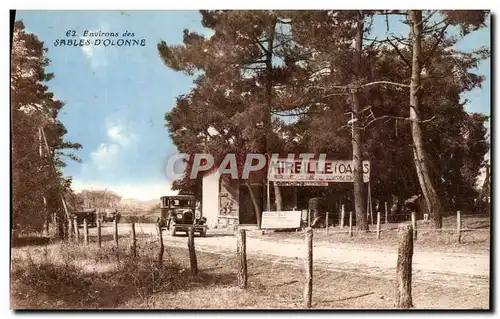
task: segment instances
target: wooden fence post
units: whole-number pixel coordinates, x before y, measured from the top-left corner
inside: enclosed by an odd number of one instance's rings
[[[350,211],[349,214],[349,232],[348,230],[349,237],[352,237],[353,236],[352,227],[352,211]]]
[[[309,208],[308,210],[308,216],[307,216],[308,218],[308,222],[307,227],[310,227],[311,223],[311,213]]]
[[[342,204],[341,209],[341,213],[340,228],[344,228],[345,222],[344,224],[345,216],[345,208],[344,204]]]
[[[116,217],[115,216],[114,223],[113,238],[115,242],[116,248],[116,256],[118,263],[120,263],[119,248],[119,239],[118,226],[118,222]]]
[[[385,202],[385,223],[387,229],[388,227],[388,204],[389,203]]]
[[[247,289],[247,271],[246,248],[246,229],[240,229],[237,234],[238,234],[237,243],[237,257],[239,261],[237,279],[238,277],[238,286],[242,289]]]
[[[377,234],[377,239],[380,239],[380,230],[381,232],[380,228],[381,224],[380,226],[380,211],[377,211],[377,226],[376,230]]]
[[[114,227],[113,238],[115,242],[115,244],[118,250],[118,243],[119,239],[117,238],[119,238],[118,231],[118,223],[116,217],[114,220]]]
[[[461,211],[459,210],[457,210],[457,237],[458,243],[461,243]]]
[[[131,223],[132,239],[132,251],[133,257],[136,257],[136,238],[135,223],[133,222]]]
[[[413,230],[411,225],[402,225],[398,227],[399,246],[398,248],[397,271],[396,303],[396,308],[412,308],[412,267],[413,245],[413,238],[412,234]]]
[[[74,234],[73,221],[71,218],[68,218],[68,239],[73,238],[74,238],[75,235]]]
[[[160,249],[159,253],[158,258],[159,267],[162,267],[163,262],[164,246],[163,239],[163,235],[161,226],[160,222],[157,222],[157,232],[159,239],[160,245]]]
[[[80,239],[78,224],[76,215],[73,220],[73,225],[75,226],[73,226],[75,230],[75,241],[78,242],[79,242]]]
[[[194,242],[194,228],[190,226],[188,234],[188,245],[190,261],[191,273],[192,276],[196,276],[198,271],[196,254]]]
[[[84,242],[87,246],[89,242],[89,235],[87,219],[85,217],[84,222]]]
[[[417,240],[417,226],[416,213],[417,212],[413,211],[411,213],[411,223],[413,230],[413,240]]]
[[[102,245],[101,232],[101,223],[99,219],[96,221],[97,235],[97,240],[98,246],[100,249]]]
[[[304,308],[311,308],[312,300],[312,295],[313,273],[313,232],[312,228],[308,227],[305,233],[305,239],[306,243],[307,251],[306,272],[306,280],[304,292]]]
[[[325,228],[325,232],[328,237],[328,235],[329,217],[329,213],[327,210],[326,215]]]

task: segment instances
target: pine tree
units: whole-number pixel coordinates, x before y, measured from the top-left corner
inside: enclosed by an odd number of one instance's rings
[[[230,114],[231,123],[225,123],[228,131],[241,133],[238,146],[240,151],[267,153],[275,152],[283,146],[277,135],[277,119],[272,116],[278,104],[276,89],[286,77],[286,66],[281,66],[277,61],[283,58],[286,45],[290,40],[282,27],[288,23],[271,11],[201,11],[204,26],[211,28],[215,33],[208,40],[197,34],[184,31],[184,46],[169,46],[163,42],[158,46],[161,57],[170,68],[192,74],[203,72],[197,81],[198,86],[203,85],[206,96],[201,95],[201,89],[196,93],[203,102],[212,99],[212,92],[221,89],[220,99],[225,99],[242,106],[238,110],[241,114]],[[274,183],[276,206],[278,210],[282,210],[282,201],[279,187]],[[218,129],[214,122],[212,128],[216,130],[218,138],[226,135],[221,133],[225,128]],[[253,200],[256,215],[259,223],[260,206]],[[211,106],[218,109],[228,102],[219,102]],[[251,197],[257,199],[253,189],[247,182]],[[248,28],[241,28],[242,25],[252,26]],[[205,119],[210,122],[212,116]]]
[[[447,36],[444,30],[454,21],[444,16],[445,22],[437,23],[430,19],[434,12],[427,12],[422,25],[423,32],[421,66],[423,75],[420,87],[420,121],[415,121],[410,115],[410,108],[406,107],[410,90],[412,50],[408,39],[368,39],[372,16],[388,13],[384,11],[327,11],[225,12],[203,13],[203,24],[216,32],[209,39],[186,31],[183,46],[159,45],[160,53],[168,67],[191,74],[198,74],[194,89],[188,94],[179,98],[176,106],[167,116],[168,128],[175,143],[182,152],[209,151],[220,155],[226,152],[261,152],[264,136],[275,151],[327,153],[332,158],[350,158],[355,148],[359,158],[370,159],[372,166],[371,184],[374,196],[385,201],[396,195],[401,198],[410,197],[421,190],[412,147],[414,143],[411,127],[416,123],[421,126],[432,181],[439,193],[447,195],[443,200],[446,208],[460,205],[458,198],[473,197],[472,181],[488,148],[483,124],[487,117],[467,113],[459,95],[480,85],[483,78],[469,71],[490,54],[483,48],[470,53],[457,52],[453,47],[458,39]],[[265,49],[269,42],[268,30],[273,21],[277,21],[275,55],[282,63],[273,67],[272,81],[266,81],[271,69],[266,66]],[[360,230],[367,230],[363,190],[357,192],[357,223]],[[344,113],[353,111],[353,105],[357,114],[355,123],[347,123],[350,118]],[[352,147],[353,132],[358,133],[356,147]],[[405,11],[393,11],[389,13],[407,16]],[[265,128],[269,112],[271,130]],[[467,33],[475,28],[460,25]],[[265,83],[272,83],[271,90],[266,89]],[[345,188],[338,185],[337,191],[344,192]],[[441,154],[454,154],[448,158]],[[437,147],[443,152],[434,152]],[[458,183],[463,187],[452,187]],[[361,34],[363,45],[359,41]]]
[[[59,169],[64,166],[63,156],[78,160],[76,156],[70,153],[66,154],[63,149],[78,149],[82,145],[65,141],[63,137],[66,133],[65,127],[57,118],[58,112],[63,106],[62,102],[54,99],[53,93],[49,92],[45,83],[53,78],[53,74],[45,72],[45,68],[49,65],[49,59],[45,56],[47,51],[35,35],[26,33],[23,23],[19,21],[14,25],[13,42],[11,57],[11,110],[12,152],[13,226],[15,230],[34,231],[47,230],[49,223],[54,222],[58,224],[58,232],[60,237],[64,237],[64,226],[68,223],[63,223],[64,218],[61,197],[63,191],[69,192],[71,180],[63,177]]]
[[[435,228],[441,228],[442,224],[441,219],[443,211],[442,203],[430,171],[430,165],[424,143],[424,133],[422,129],[421,102],[421,78],[422,68],[426,61],[434,56],[434,52],[430,51],[425,59],[422,50],[423,29],[426,28],[427,35],[433,35],[436,39],[432,50],[436,50],[441,43],[446,44],[446,29],[451,23],[460,26],[463,35],[483,25],[486,15],[486,11],[469,11],[462,14],[456,14],[452,11],[445,11],[443,21],[430,27],[427,27],[429,19],[422,20],[422,10],[410,10],[408,13],[410,28],[410,33],[409,37],[412,48],[410,91],[410,117],[412,132],[414,159],[417,174],[422,192],[432,221]],[[478,85],[482,79],[475,77],[470,84],[473,87]],[[438,26],[443,22],[445,26]],[[454,73],[449,75],[453,77]]]

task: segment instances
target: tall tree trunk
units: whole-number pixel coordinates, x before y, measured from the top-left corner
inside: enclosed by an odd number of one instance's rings
[[[251,185],[248,179],[246,180],[246,184],[248,188],[250,197],[255,210],[257,225],[258,229],[261,229],[261,223],[260,208],[253,190]]]
[[[56,217],[56,221],[58,229],[58,235],[59,239],[64,240],[65,238],[65,224],[64,213],[62,210],[62,208],[58,209],[57,210]]]
[[[43,232],[44,236],[50,236],[50,231],[51,215],[49,211],[45,205],[44,214],[44,219]]]
[[[411,37],[413,53],[412,62],[412,70],[410,86],[410,114],[412,133],[414,160],[419,181],[432,222],[433,228],[441,228],[441,213],[442,207],[428,169],[427,160],[424,149],[423,138],[423,133],[421,128],[419,92],[420,84],[421,67],[420,63],[421,57],[421,46],[422,14],[422,10],[410,10],[409,14],[411,22]]]
[[[71,217],[69,213],[66,201],[64,198],[64,195],[61,193],[60,195],[63,212],[61,212],[62,216],[61,214],[62,221],[64,224],[64,228],[63,228],[65,235],[65,237],[69,239],[70,238],[71,228],[71,227],[67,228],[68,223],[71,219]]]
[[[278,211],[282,211],[283,210],[283,206],[281,190],[279,186],[275,183],[277,182],[273,182],[275,197],[276,210]]]
[[[275,19],[271,22],[270,26],[267,44],[265,64],[266,66],[266,98],[267,102],[266,119],[266,140],[265,151],[270,155],[271,152],[268,139],[272,129],[271,121],[272,99],[273,80],[272,75],[273,67],[272,63],[275,32],[276,25],[277,23],[277,19]],[[280,188],[276,183],[273,183],[275,198],[276,210],[281,211],[282,209],[282,197],[281,193]]]
[[[359,98],[359,87],[356,87],[352,93],[352,103],[353,123],[352,136],[353,158],[353,179],[356,223],[356,228],[361,231],[368,231],[368,226],[365,211],[366,204],[365,203],[363,175],[362,160],[362,148],[361,133],[358,116],[361,109]],[[354,40],[355,52],[355,58],[354,62],[355,66],[354,82],[360,81],[362,46],[364,27],[364,15],[360,11],[356,36]]]
[[[45,236],[49,236],[50,230],[50,213],[48,209],[47,200],[46,194],[42,196],[43,208],[42,208],[44,219],[43,232]],[[39,155],[43,160],[44,156],[43,149],[42,128],[38,128],[39,146]]]

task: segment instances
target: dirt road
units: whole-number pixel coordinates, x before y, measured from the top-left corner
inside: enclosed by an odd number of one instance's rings
[[[418,282],[425,282],[456,287],[489,287],[489,255],[448,253],[415,250],[413,258],[413,281]],[[395,278],[395,270],[397,258],[397,247],[368,247],[364,245],[348,243],[325,244],[317,241],[314,246],[314,260],[315,266],[348,273],[353,272],[369,276],[382,277],[391,279]],[[273,260],[277,263],[283,262],[302,265],[306,252],[304,242],[296,239],[277,240],[264,237],[247,236],[247,253],[250,258],[262,258]],[[233,254],[236,250],[236,237],[230,232],[225,232],[209,230],[207,237],[196,237],[195,244],[197,249],[222,254]],[[186,247],[187,238],[182,233],[174,238],[164,231],[165,246]],[[156,237],[156,231],[153,224],[136,224],[136,230],[138,234],[149,234]],[[126,225],[120,225],[120,234],[126,235],[130,228]],[[111,227],[104,227],[102,233],[111,232]]]

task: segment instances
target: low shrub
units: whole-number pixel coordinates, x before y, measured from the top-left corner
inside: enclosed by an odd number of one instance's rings
[[[182,268],[177,265],[166,250],[162,266],[158,261],[158,245],[154,242],[142,242],[136,258],[132,255],[128,245],[124,242],[117,259],[116,248],[111,245],[104,246],[100,249],[96,247],[67,243],[50,248],[34,249],[21,256],[13,256],[11,267],[12,308],[19,309],[81,309],[126,307],[128,300],[134,300],[133,307],[146,308],[155,308],[157,294],[176,291],[186,286],[191,279]]]

